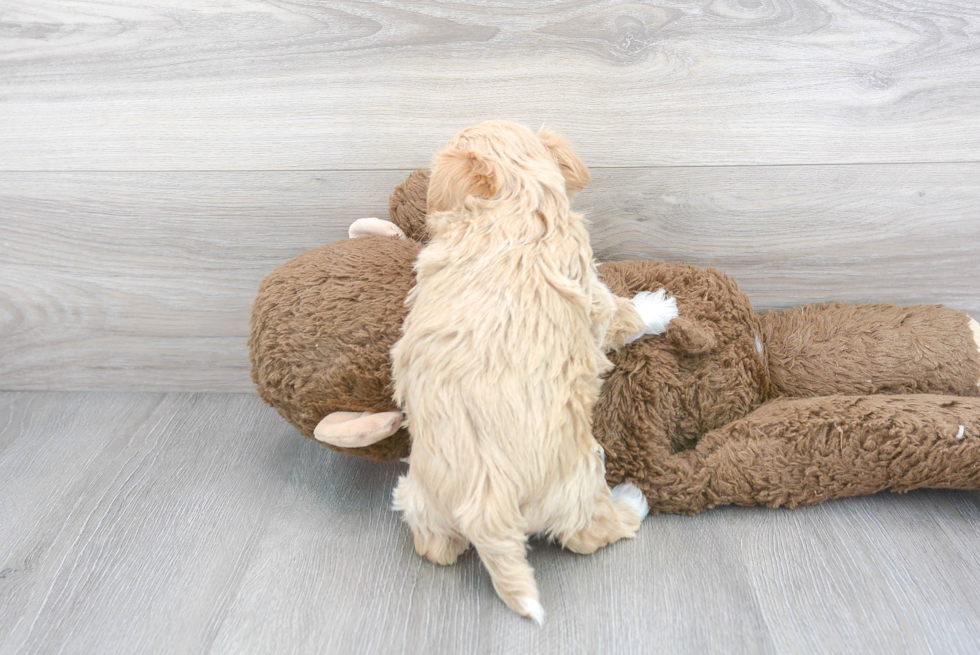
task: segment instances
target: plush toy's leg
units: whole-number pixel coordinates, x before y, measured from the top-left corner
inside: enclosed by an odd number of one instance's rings
[[[668,511],[694,512],[722,504],[785,506],[793,507],[814,504],[833,498],[876,493],[883,490],[904,491],[921,488],[980,489],[980,398],[928,395],[831,396],[822,398],[774,400],[728,426],[708,433],[687,456],[693,455],[706,483],[696,507],[672,507]],[[654,501],[651,509],[659,509]]]
[[[400,427],[403,417],[402,412],[390,412],[374,413],[366,412],[335,412],[322,419],[313,431],[316,440],[338,447],[355,448],[369,446],[394,434]]]
[[[389,221],[373,217],[356,219],[351,225],[349,229],[349,238],[353,239],[369,235],[406,237],[405,233],[396,225]]]
[[[759,316],[762,338],[767,354],[774,395],[810,397],[838,394],[879,394],[935,393],[974,396],[979,394],[980,358],[975,323],[964,313],[938,306],[844,305],[802,306],[781,312],[769,312]]]

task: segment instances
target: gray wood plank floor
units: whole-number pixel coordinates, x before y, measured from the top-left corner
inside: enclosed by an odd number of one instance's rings
[[[980,650],[980,493],[925,491],[850,499],[801,510],[723,508],[694,517],[654,516],[646,520],[637,537],[583,558],[537,542],[530,555],[549,615],[541,630],[504,609],[472,551],[453,567],[439,568],[414,555],[409,531],[387,507],[401,465],[379,465],[336,454],[302,438],[253,396],[242,394],[151,394],[3,392],[0,401],[0,653],[652,653],[968,653]]]

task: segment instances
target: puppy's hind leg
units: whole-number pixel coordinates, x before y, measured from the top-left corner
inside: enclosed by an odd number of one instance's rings
[[[454,564],[458,558],[469,546],[468,541],[452,528],[450,517],[441,515],[428,503],[423,490],[409,473],[400,478],[393,494],[393,509],[402,512],[404,519],[413,532],[415,549],[418,554],[437,564],[444,565]]]
[[[499,503],[492,499],[471,501],[468,506],[460,509],[456,514],[460,529],[473,544],[489,573],[496,592],[508,607],[520,615],[533,620],[541,626],[544,619],[544,610],[539,601],[539,596],[532,569],[526,558],[526,527],[516,503]]]
[[[604,498],[597,499],[595,510],[584,527],[560,540],[566,548],[580,554],[589,554],[622,538],[632,538],[636,534],[645,511],[639,509],[636,502],[631,499],[618,498],[607,494]]]
[[[648,504],[639,489],[627,481],[610,491],[604,479],[604,468],[600,462],[584,462],[582,475],[569,483],[571,487],[564,496],[574,505],[568,515],[573,516],[575,507],[588,508],[588,513],[573,531],[556,531],[556,535],[563,545],[574,552],[585,554],[591,553],[622,538],[632,538],[639,528],[641,522],[648,512]]]

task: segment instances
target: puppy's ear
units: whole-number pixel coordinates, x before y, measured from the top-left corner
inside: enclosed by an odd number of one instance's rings
[[[591,177],[589,170],[581,160],[572,150],[564,138],[547,128],[542,128],[538,133],[538,137],[547,148],[561,171],[566,183],[566,194],[571,197],[590,183]]]
[[[429,212],[448,209],[468,196],[473,196],[490,199],[497,194],[500,188],[500,176],[495,165],[490,159],[479,153],[471,150],[457,150],[452,149],[439,152],[435,157],[432,168],[433,172],[430,182],[428,201]]]

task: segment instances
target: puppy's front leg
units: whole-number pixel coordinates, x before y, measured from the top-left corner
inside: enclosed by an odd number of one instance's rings
[[[591,294],[591,317],[593,333],[603,351],[621,348],[629,336],[643,329],[643,323],[638,313],[629,300],[614,295],[604,283],[595,278],[589,285],[589,290]]]
[[[668,324],[671,320],[678,317],[678,312],[675,298],[667,296],[664,288],[654,292],[641,292],[634,296],[632,303],[641,318],[643,325],[643,330],[631,335],[625,342],[629,343],[649,334],[656,335],[666,332]]]
[[[593,291],[593,325],[600,326],[608,320],[608,326],[602,339],[601,346],[603,350],[617,350],[624,345],[648,334],[661,334],[665,332],[670,321],[678,316],[675,298],[668,298],[663,288],[655,293],[641,291],[631,300],[614,295],[605,285],[597,281]]]
[[[633,335],[641,332],[645,327],[641,316],[632,302],[628,299],[616,296],[609,293],[615,305],[612,321],[606,334],[602,347],[603,351],[617,350],[633,339]]]

